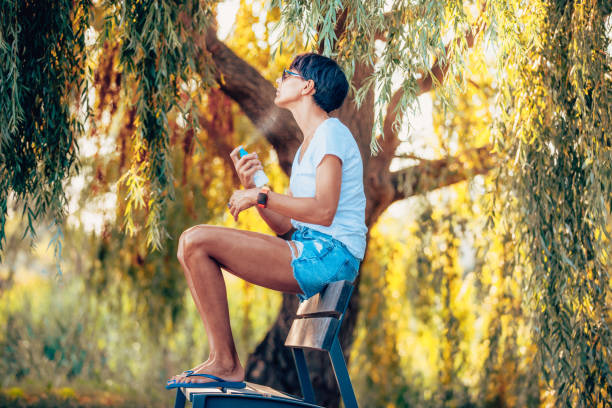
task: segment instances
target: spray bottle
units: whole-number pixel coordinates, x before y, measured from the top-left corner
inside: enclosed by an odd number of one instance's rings
[[[254,177],[254,182],[255,184],[258,188],[269,183],[269,180],[264,171],[260,169],[255,172]],[[239,156],[241,158],[249,153],[241,146],[240,145]]]

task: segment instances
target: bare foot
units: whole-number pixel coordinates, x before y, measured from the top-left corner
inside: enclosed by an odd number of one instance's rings
[[[213,364],[213,357],[209,357],[207,360],[201,363],[195,367],[187,371],[197,372],[200,370],[204,369],[210,365]],[[171,382],[172,380],[177,381],[181,381],[185,378],[188,373],[186,372],[182,372],[184,373],[177,374],[170,378]]]
[[[245,375],[245,370],[237,359],[236,362],[232,362],[228,363],[224,362],[213,362],[197,370],[195,370],[193,374],[207,374],[222,378],[224,381],[240,382],[244,381]],[[190,383],[204,383],[214,381],[214,380],[206,377],[198,376],[187,376],[187,375],[181,379],[181,382]]]

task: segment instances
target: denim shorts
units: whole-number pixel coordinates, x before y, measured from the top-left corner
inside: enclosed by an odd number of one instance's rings
[[[323,290],[329,283],[342,280],[354,281],[357,276],[360,263],[359,259],[353,256],[343,243],[328,235],[303,226],[292,234],[292,240],[297,246],[297,255],[288,240],[292,255],[292,265],[294,276],[304,294],[297,294],[301,300],[306,300]]]

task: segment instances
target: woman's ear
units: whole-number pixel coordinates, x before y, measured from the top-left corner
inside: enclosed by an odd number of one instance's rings
[[[316,91],[314,83],[314,81],[310,79],[309,81],[308,79],[302,89],[302,95],[306,96],[307,95],[314,95]]]

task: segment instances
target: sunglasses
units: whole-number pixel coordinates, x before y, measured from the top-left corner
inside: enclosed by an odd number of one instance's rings
[[[293,76],[305,79],[302,75],[286,69],[284,69],[283,72],[281,79],[283,81],[289,77],[289,76]]]

